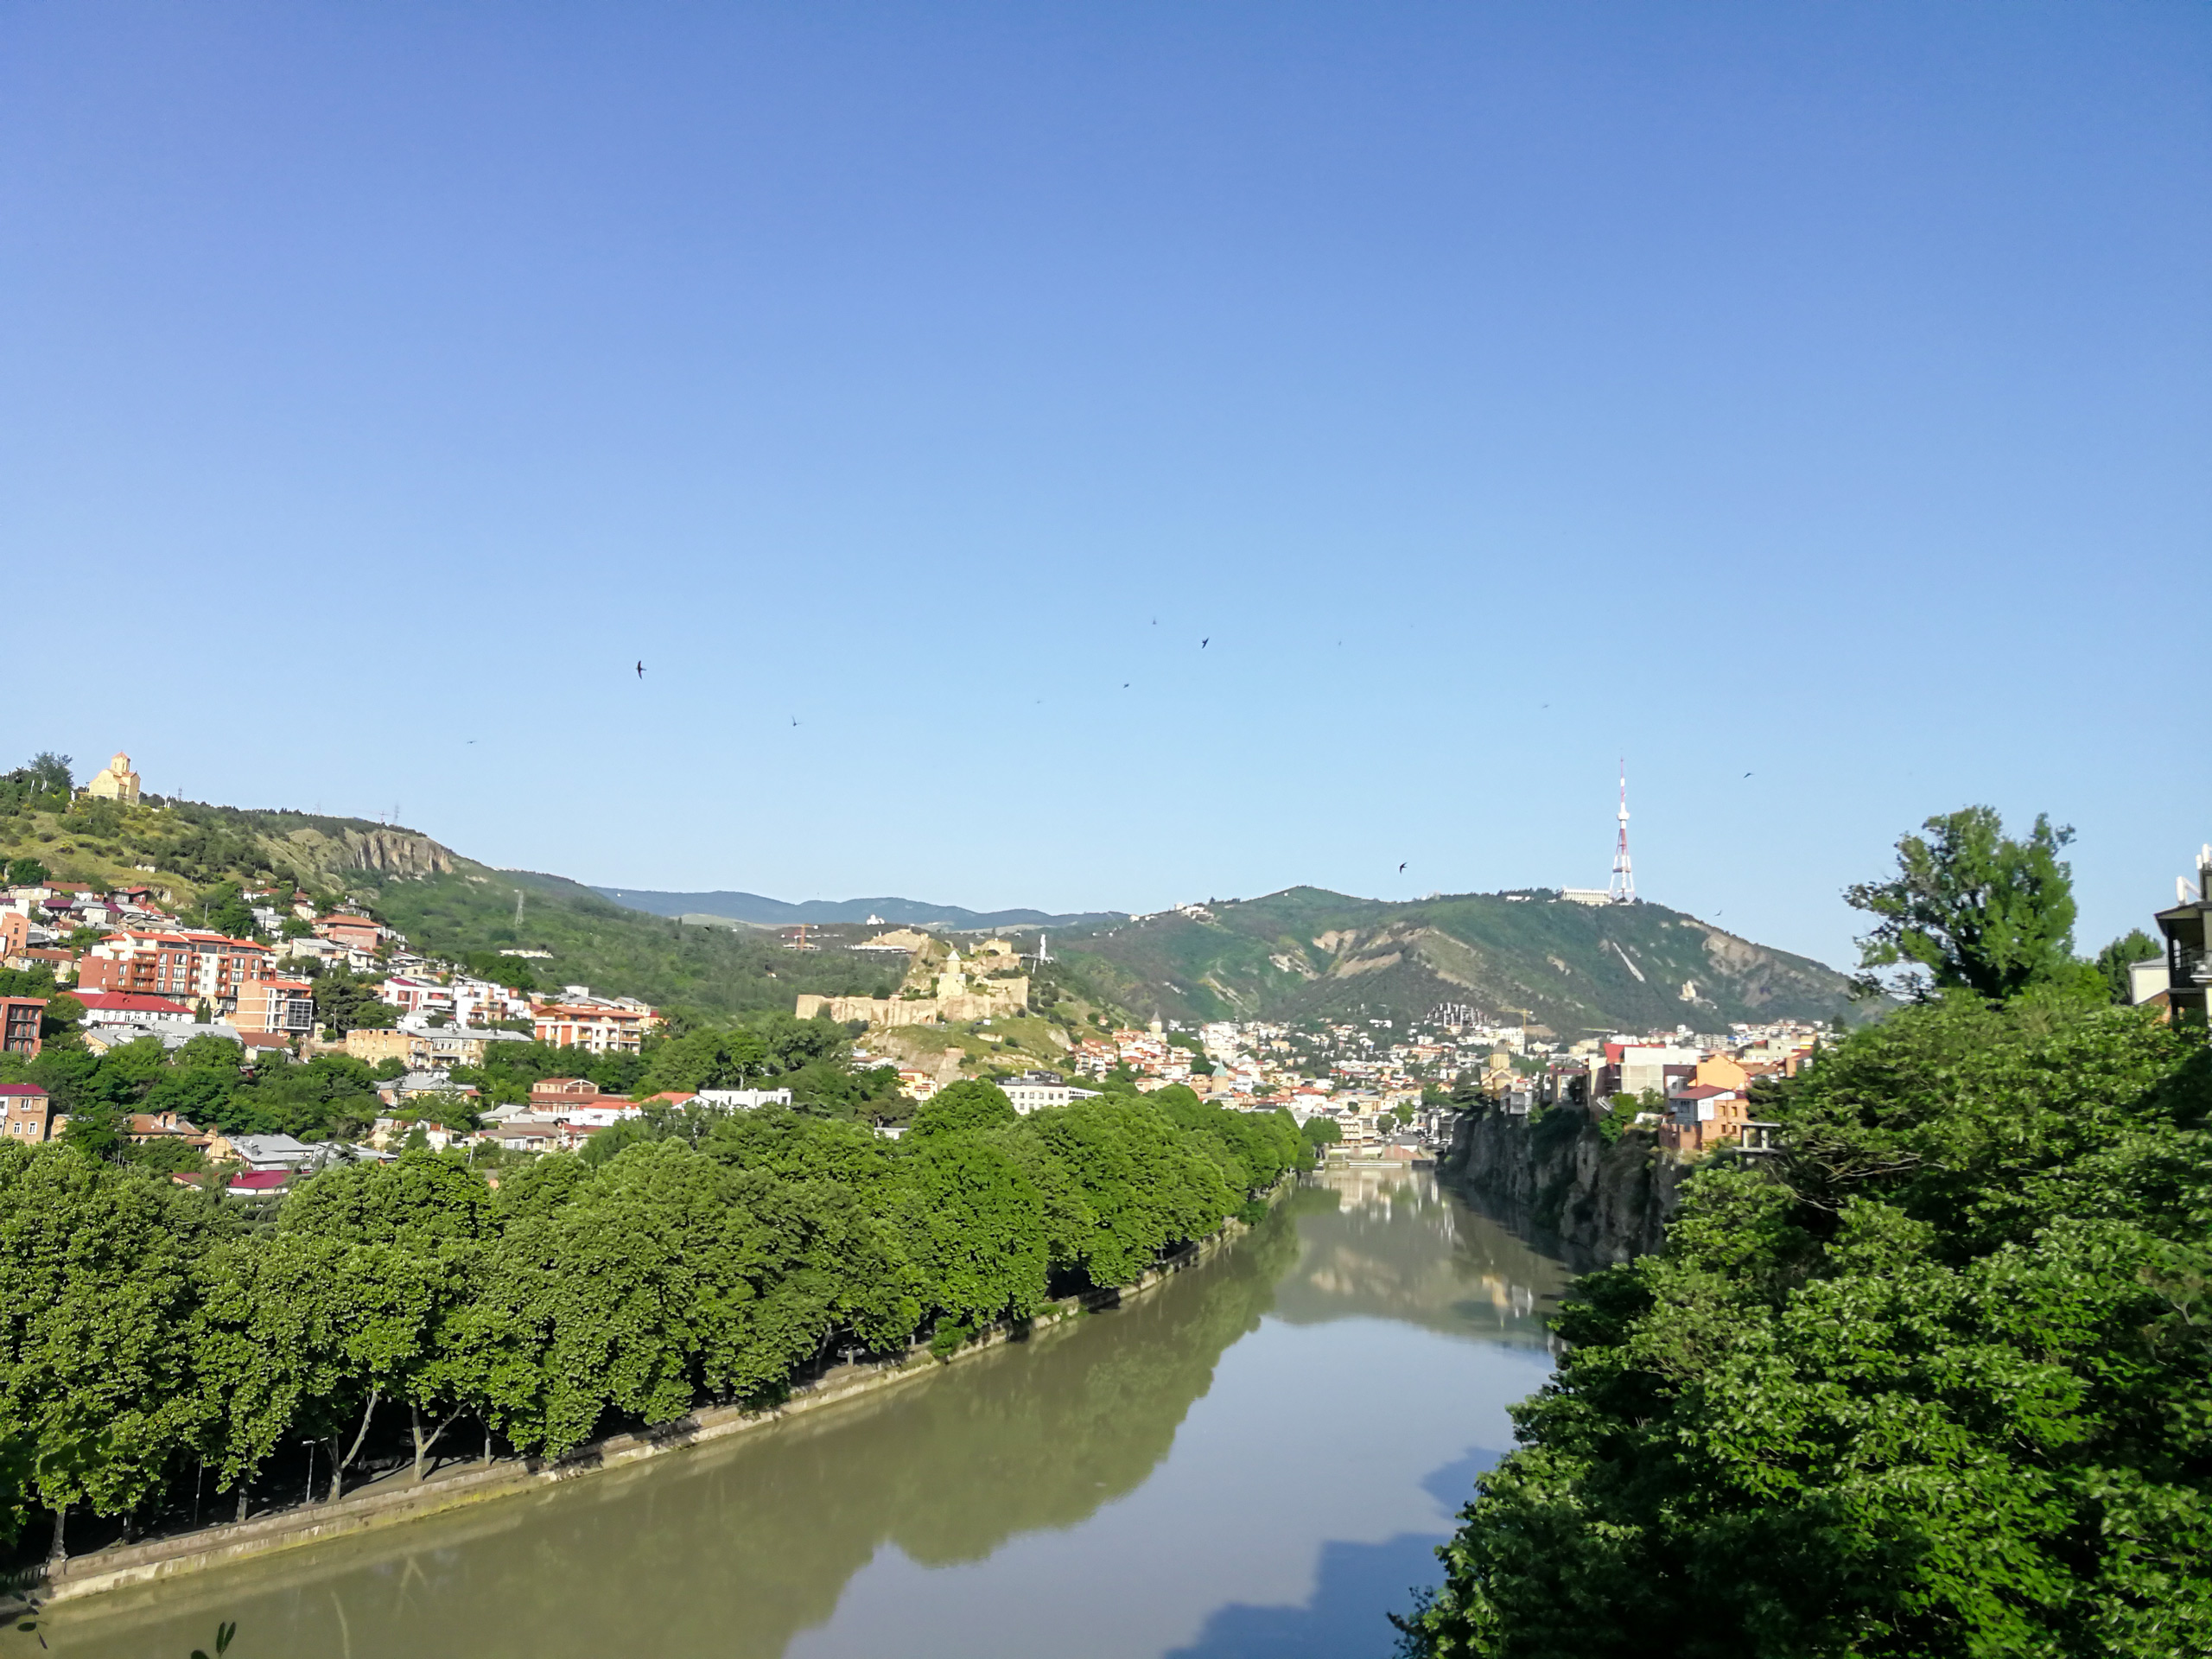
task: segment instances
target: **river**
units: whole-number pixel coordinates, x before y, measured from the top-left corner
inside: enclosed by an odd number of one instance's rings
[[[1539,1387],[1551,1366],[1544,1318],[1565,1271],[1415,1172],[1351,1170],[1312,1178],[1236,1245],[1129,1305],[944,1367],[925,1380],[672,1456],[378,1532],[55,1608],[44,1632],[55,1654],[90,1659],[181,1659],[228,1618],[241,1627],[230,1658],[431,1659],[642,1655],[726,1659],[1159,1656],[1181,1659],[1382,1659],[1394,1642],[1385,1615],[1439,1573],[1433,1554],[1475,1478],[1511,1441],[1506,1406]]]

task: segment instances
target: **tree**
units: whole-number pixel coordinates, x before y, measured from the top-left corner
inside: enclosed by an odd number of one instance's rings
[[[902,1170],[906,1254],[920,1272],[923,1299],[958,1319],[987,1322],[1006,1315],[1026,1318],[1045,1301],[1047,1262],[1041,1199],[1014,1160],[1000,1148],[972,1137],[951,1134],[925,1147]]]
[[[2103,977],[2113,1002],[2125,1004],[2132,1001],[2131,965],[2138,962],[2158,960],[2164,955],[2164,946],[2139,927],[2105,946],[2094,958],[2095,968]]]
[[[1927,836],[1908,834],[1897,842],[1898,874],[1887,882],[1855,884],[1844,893],[1848,904],[1877,918],[1873,930],[1861,939],[1861,988],[1872,994],[1888,988],[1875,970],[1906,963],[1898,988],[1915,993],[1963,988],[1995,1001],[2042,984],[2081,988],[2084,974],[2071,955],[2075,911],[2069,867],[2057,855],[2074,838],[2071,828],[2053,829],[2041,814],[2025,840],[2008,838],[1994,810],[1976,806],[1926,820]]]
[[[0,1323],[0,1422],[22,1430],[32,1452],[31,1491],[55,1516],[52,1553],[63,1554],[67,1512],[80,1503],[102,1515],[131,1516],[157,1496],[194,1438],[203,1405],[191,1358],[196,1266],[215,1236],[207,1201],[60,1147],[0,1144],[0,1302],[11,1314]]]
[[[67,798],[73,788],[72,757],[50,751],[43,751],[37,754],[29,764],[29,772],[41,791]]]
[[[239,886],[235,881],[217,886],[202,895],[202,912],[206,925],[217,932],[233,938],[251,938],[257,937],[257,924],[251,906],[245,901]]]
[[[2203,1169],[2212,1166],[2212,1059],[2200,1044],[2145,1018],[2056,992],[1994,1005],[1955,992],[1848,1036],[1762,1107],[1783,1125],[1778,1170],[1718,1160],[1694,1174],[1662,1254],[1585,1276],[1558,1324],[1564,1355],[1554,1382],[1515,1412],[1519,1447],[1482,1479],[1445,1558],[1443,1590],[1405,1624],[1413,1654],[1545,1658],[1646,1651],[1662,1630],[1669,1653],[1786,1656],[2162,1655],[2212,1649],[2212,1353],[2204,1338]]]
[[[11,886],[41,886],[48,880],[49,871],[42,862],[34,857],[22,856],[12,860],[6,865],[6,879]]]
[[[914,1110],[910,1133],[918,1138],[971,1131],[1013,1122],[1018,1115],[1005,1091],[994,1084],[964,1078],[944,1087]]]

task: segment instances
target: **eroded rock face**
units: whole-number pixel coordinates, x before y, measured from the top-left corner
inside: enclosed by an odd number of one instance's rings
[[[375,871],[384,874],[412,876],[451,874],[455,867],[452,851],[425,836],[397,830],[378,830],[367,831],[346,830],[345,839],[353,868]]]
[[[1529,1120],[1491,1112],[1461,1118],[1441,1172],[1515,1224],[1556,1242],[1570,1264],[1580,1269],[1625,1262],[1660,1248],[1668,1223],[1679,1206],[1682,1181],[1691,1167],[1661,1150],[1651,1133],[1630,1131],[1609,1147],[1593,1123],[1585,1122],[1576,1134],[1535,1134]]]

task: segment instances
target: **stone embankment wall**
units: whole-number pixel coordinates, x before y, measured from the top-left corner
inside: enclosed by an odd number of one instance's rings
[[[1630,1132],[1608,1147],[1593,1122],[1584,1122],[1576,1134],[1497,1112],[1463,1116],[1440,1168],[1442,1174],[1520,1226],[1557,1239],[1571,1265],[1582,1268],[1624,1262],[1659,1249],[1690,1166],[1661,1149],[1649,1132]]]

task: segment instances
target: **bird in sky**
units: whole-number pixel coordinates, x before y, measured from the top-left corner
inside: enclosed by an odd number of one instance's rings
[[[1755,775],[1751,772],[1747,772],[1744,774],[1744,778],[1748,779]]]
[[[1130,683],[1124,683],[1122,689],[1129,689]]]
[[[1210,637],[1202,639],[1201,645],[1202,650],[1205,648],[1210,642]]]
[[[636,664],[636,674],[641,679],[645,677],[645,669],[640,659]]]
[[[795,728],[800,724],[794,715],[791,719],[791,726]]]
[[[1402,861],[1398,868],[1399,873],[1402,874],[1405,872],[1407,866]]]

